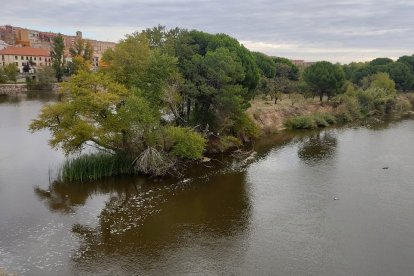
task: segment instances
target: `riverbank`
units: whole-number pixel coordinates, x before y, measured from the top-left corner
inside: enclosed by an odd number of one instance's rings
[[[326,100],[321,103],[316,97],[307,99],[300,95],[296,95],[292,96],[288,95],[283,95],[279,101],[275,104],[273,98],[258,96],[251,101],[251,107],[247,110],[247,114],[252,118],[261,132],[266,134],[279,132],[286,129],[284,123],[288,118],[298,116],[332,112],[333,108]]]
[[[26,84],[0,84],[0,95],[13,96],[20,94],[25,93],[28,91],[27,86]]]
[[[26,83],[18,83],[16,84],[0,84],[0,97],[1,95],[8,96],[14,96],[26,93],[30,91],[31,91],[28,87]],[[54,83],[48,91],[50,90],[54,92],[56,92],[59,90],[60,86],[58,83]]]
[[[273,100],[268,97],[258,97],[251,102],[251,107],[247,110],[247,114],[251,117],[260,130],[262,136],[264,134],[278,133],[288,128],[295,129],[299,129],[303,128],[308,129],[327,126],[338,123],[347,123],[361,120],[370,117],[380,118],[386,115],[392,114],[396,117],[406,114],[412,111],[414,103],[414,99],[413,94],[404,94],[400,93],[393,100],[387,99],[383,101],[374,102],[375,99],[368,103],[361,103],[356,95],[336,98],[330,101],[325,98],[321,103],[318,98],[305,98],[301,95],[285,95],[275,104]]]

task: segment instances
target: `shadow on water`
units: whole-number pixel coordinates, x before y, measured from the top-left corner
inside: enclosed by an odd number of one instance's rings
[[[101,263],[103,258],[108,259],[116,258],[118,262],[126,262],[126,258],[134,258],[137,266],[155,263],[169,250],[179,250],[192,243],[193,238],[211,236],[215,239],[238,236],[244,232],[248,225],[250,214],[250,203],[246,188],[245,175],[241,172],[234,172],[225,174],[206,174],[202,177],[193,177],[177,182],[171,179],[156,182],[144,177],[125,177],[110,179],[103,181],[80,184],[52,183],[48,189],[35,188],[35,193],[46,205],[50,211],[66,214],[75,213],[78,208],[86,204],[89,199],[96,195],[108,195],[103,208],[100,212],[97,225],[76,224],[72,225],[72,232],[80,238],[80,247],[72,256],[75,267]],[[203,175],[196,172],[201,168],[195,168],[191,175]]]

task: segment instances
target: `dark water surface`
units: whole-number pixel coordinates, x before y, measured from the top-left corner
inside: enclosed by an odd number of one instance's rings
[[[186,274],[223,275],[414,275],[414,119],[368,127],[332,129],[295,135],[287,133],[261,140],[256,146],[258,154],[254,160],[221,161],[191,169],[186,178],[178,182],[171,179],[156,181],[140,177],[125,177],[105,180],[99,183],[69,184],[57,184],[49,180],[64,157],[60,152],[51,150],[47,143],[48,132],[29,134],[27,125],[50,98],[35,96],[20,99],[0,98],[0,270],[26,275],[178,275]]]

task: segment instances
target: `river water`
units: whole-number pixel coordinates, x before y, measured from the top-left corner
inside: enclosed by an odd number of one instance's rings
[[[5,271],[19,275],[176,275],[191,274],[214,275],[414,275],[414,120],[410,119],[367,126],[329,129],[316,132],[287,133],[263,139],[254,146],[258,153],[254,160],[224,158],[211,164],[190,169],[185,178],[179,181],[171,179],[153,180],[141,177],[124,177],[109,179],[98,183],[64,184],[53,182],[53,175],[64,158],[62,152],[51,150],[47,142],[50,134],[46,131],[32,134],[27,131],[28,125],[43,105],[52,100],[47,96],[30,95],[22,98],[0,98],[0,274]]]

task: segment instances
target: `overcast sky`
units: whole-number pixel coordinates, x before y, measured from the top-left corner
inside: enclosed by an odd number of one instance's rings
[[[293,59],[304,59],[308,61],[325,60],[344,63],[352,61],[370,60],[376,57],[387,57],[396,58],[402,55],[414,53],[414,0],[261,0],[253,1],[231,0],[140,0],[136,1],[118,0],[111,1],[103,0],[31,0],[0,0],[0,25],[7,24],[46,31],[61,32],[65,34],[74,34],[76,30],[81,30],[85,37],[108,41],[118,41],[128,33],[161,24],[171,28],[177,26],[189,29],[197,29],[212,33],[226,33],[238,39],[249,49],[272,55],[282,56]]]

